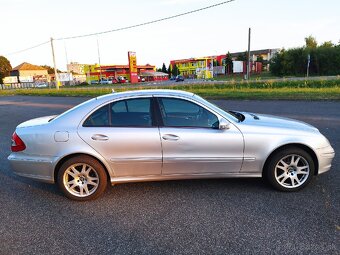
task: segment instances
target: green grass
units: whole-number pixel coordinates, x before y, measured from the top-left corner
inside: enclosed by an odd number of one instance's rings
[[[93,97],[104,94],[111,93],[113,87],[118,92],[123,91],[141,89],[147,89],[168,88],[189,91],[210,99],[257,99],[280,100],[284,99],[293,100],[340,100],[340,78],[333,80],[307,81],[273,81],[269,80],[254,83],[243,81],[237,81],[226,83],[213,83],[209,82],[198,84],[184,84],[177,86],[159,87],[155,86],[151,87],[143,87],[127,85],[126,87],[118,87],[115,85],[99,87],[61,87],[60,90],[52,89],[28,89],[6,90],[0,90],[0,95],[28,95],[51,96],[86,96]]]

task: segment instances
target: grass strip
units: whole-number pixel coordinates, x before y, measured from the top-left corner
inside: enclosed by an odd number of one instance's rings
[[[210,99],[254,99],[277,100],[340,100],[340,86],[328,87],[301,87],[297,88],[291,87],[271,87],[262,88],[229,86],[193,85],[189,86],[181,86],[171,87],[171,89],[176,89],[188,91]],[[105,87],[89,88],[85,87],[79,88],[74,87],[72,88],[67,88],[63,87],[59,90],[53,89],[28,89],[6,90],[1,90],[0,95],[4,96],[13,95],[49,96],[82,96],[93,97],[105,94],[111,93],[113,86],[109,87]],[[117,92],[130,90],[143,89],[148,89],[152,88],[154,89],[167,88],[163,86],[161,87],[138,87],[114,88]]]

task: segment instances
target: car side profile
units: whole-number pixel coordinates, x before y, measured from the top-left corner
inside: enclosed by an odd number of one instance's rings
[[[57,116],[50,116],[29,120],[17,126],[12,138],[12,152],[8,158],[13,171],[18,175],[57,184],[68,198],[81,201],[94,199],[102,194],[108,183],[113,184],[132,182],[211,178],[246,177],[265,177],[274,188],[283,191],[297,191],[306,186],[314,176],[329,171],[335,153],[328,140],[314,127],[300,121],[267,115],[223,110],[192,93],[172,90],[142,90],[109,94],[91,99]]]

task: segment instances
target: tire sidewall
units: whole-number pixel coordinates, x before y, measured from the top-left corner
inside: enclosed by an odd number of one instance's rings
[[[57,178],[57,182],[59,187],[64,194],[64,195],[70,199],[78,201],[85,201],[92,200],[97,198],[105,191],[107,184],[107,176],[104,167],[95,159],[91,157],[87,156],[76,156],[65,161],[61,166],[58,172]],[[79,197],[72,194],[68,191],[64,185],[63,181],[63,177],[65,172],[68,168],[70,166],[79,163],[84,163],[92,167],[97,172],[99,180],[99,183],[97,188],[94,193],[88,196],[84,197]]]

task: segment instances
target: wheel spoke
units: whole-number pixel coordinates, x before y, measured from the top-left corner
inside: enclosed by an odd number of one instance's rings
[[[89,192],[87,184],[83,185],[83,187],[85,191],[86,195],[89,195]]]
[[[297,174],[304,174],[304,175],[308,174],[309,170],[309,167],[308,166],[304,166],[302,167],[298,167],[297,170]]]
[[[297,183],[297,185],[300,185],[301,182],[297,176],[295,176],[295,179]]]
[[[92,180],[88,180],[87,184],[88,182],[88,184],[96,187],[97,185],[98,187],[98,182],[93,182]]]
[[[288,167],[288,164],[287,163],[282,160],[284,159],[280,160],[279,164],[280,162],[284,167]]]
[[[295,159],[294,163],[297,167],[299,160],[300,162],[301,157],[298,156],[296,160]]]
[[[279,166],[278,164],[277,168],[282,169],[280,170],[286,171],[286,167],[282,166]]]
[[[284,184],[286,180],[287,180],[289,176],[286,175],[281,181],[281,183],[283,183]]]
[[[79,175],[80,173],[74,166],[70,168],[72,169],[72,170],[74,174],[75,174]]]
[[[296,177],[290,177],[291,183],[293,188],[294,186],[295,188],[295,180],[294,182],[295,178]]]
[[[294,163],[294,154],[293,156],[292,154],[291,159],[290,165],[293,165]]]
[[[77,185],[78,185],[76,181],[74,180],[67,182],[67,184],[72,191]]]
[[[282,173],[281,175],[276,178],[279,180],[283,177],[286,176],[286,173]]]
[[[82,174],[85,174],[86,173],[86,169],[87,167],[84,163],[81,171]]]
[[[84,189],[82,185],[79,186],[80,190],[80,195],[83,196],[84,194]]]

